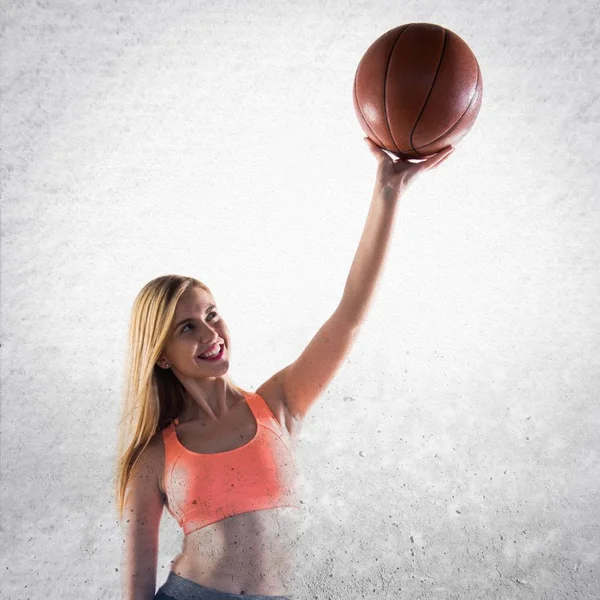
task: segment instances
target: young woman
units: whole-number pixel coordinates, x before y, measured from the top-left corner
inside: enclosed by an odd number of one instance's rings
[[[354,344],[370,304],[385,257],[399,199],[418,174],[441,163],[454,149],[450,147],[418,164],[391,157],[365,137],[378,163],[375,187],[364,230],[338,307],[295,362],[280,370],[251,393],[236,386],[228,375],[231,353],[231,335],[209,289],[197,279],[172,275],[157,278],[145,285],[134,302],[130,324],[128,370],[119,439],[116,490],[117,507],[124,534],[122,573],[122,599],[127,600],[175,599],[180,600],[290,599],[293,594],[295,525],[298,514],[295,487],[294,446],[304,416],[335,375]],[[155,595],[159,524],[164,506],[178,522],[184,534],[181,552],[173,559],[167,579]]]

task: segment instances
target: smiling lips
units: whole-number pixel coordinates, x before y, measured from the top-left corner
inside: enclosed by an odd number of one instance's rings
[[[200,355],[199,358],[209,358],[213,357],[217,355],[222,351],[221,344],[217,343],[211,347],[205,352]]]

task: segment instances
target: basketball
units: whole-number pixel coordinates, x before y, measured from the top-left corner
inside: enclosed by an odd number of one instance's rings
[[[369,47],[360,61],[356,71],[353,88],[354,107],[360,124],[365,134],[377,145],[404,158],[419,159],[436,153],[450,145],[455,146],[471,129],[480,110],[482,99],[482,77],[477,59],[467,44],[455,33],[441,26],[427,23],[409,23],[392,29],[381,36]]]

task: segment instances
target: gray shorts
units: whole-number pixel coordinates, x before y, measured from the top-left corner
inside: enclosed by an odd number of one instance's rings
[[[273,596],[259,595],[233,594],[205,587],[178,575],[170,570],[166,581],[157,591],[154,600],[293,600],[288,596]]]

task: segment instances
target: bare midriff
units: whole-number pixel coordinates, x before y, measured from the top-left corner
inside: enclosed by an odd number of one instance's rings
[[[172,561],[171,570],[182,577],[204,586],[228,593],[253,595],[288,595],[293,593],[295,577],[295,547],[298,538],[299,510],[292,507],[279,507],[244,513],[230,517],[184,535],[181,553]]]

